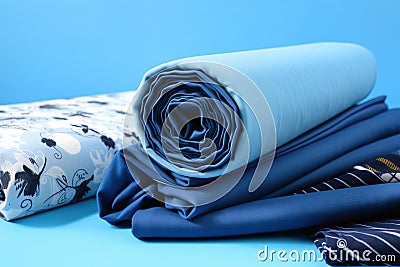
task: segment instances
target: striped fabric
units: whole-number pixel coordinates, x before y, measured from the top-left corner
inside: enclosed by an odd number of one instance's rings
[[[392,182],[400,182],[400,155],[394,154],[390,154],[383,157],[378,158],[366,163],[366,164],[354,166],[352,171],[319,184],[297,192],[295,194],[309,193],[323,191],[362,186],[385,183]]]
[[[400,219],[385,219],[383,220],[348,224],[341,226],[335,226],[319,229],[314,236],[314,242],[328,264],[333,265],[384,265],[391,266],[400,264]],[[378,158],[362,165],[357,166],[350,172],[319,184],[297,192],[294,194],[300,194],[339,189],[360,186],[365,186],[375,184],[396,182],[400,181],[400,156],[396,154],[391,154],[386,156]]]
[[[335,226],[328,228],[321,228],[314,236],[315,238],[314,243],[323,255],[327,263],[331,265],[384,265],[388,266],[399,265],[400,261],[400,219],[387,219],[375,222],[355,223],[349,224],[342,226]]]

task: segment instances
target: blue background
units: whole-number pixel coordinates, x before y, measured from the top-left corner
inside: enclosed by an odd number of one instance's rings
[[[60,0],[56,1],[46,0],[29,1],[11,0],[0,0],[0,104],[4,104],[131,90],[136,88],[144,72],[154,66],[166,61],[188,56],[254,49],[323,41],[338,41],[358,43],[368,48],[375,54],[378,64],[378,79],[372,96],[386,94],[390,106],[400,106],[399,73],[400,49],[400,1],[326,0],[226,1],[102,1],[86,0],[74,1]],[[98,219],[96,204],[94,199],[11,223],[0,222],[2,265],[12,262],[37,266],[86,266],[135,266],[140,265],[191,266],[252,266],[274,265],[269,262],[262,263],[257,260],[256,253],[266,245],[273,249],[315,249],[309,237],[300,233],[286,233],[248,237],[187,242],[163,241],[144,242],[134,239],[127,229],[117,229]],[[319,266],[323,263],[307,264],[307,266]],[[278,263],[283,266],[294,265],[289,263]]]

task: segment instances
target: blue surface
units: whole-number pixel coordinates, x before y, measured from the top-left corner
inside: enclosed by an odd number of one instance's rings
[[[400,60],[400,42],[398,13],[400,2],[395,0],[375,1],[356,0],[296,1],[238,1],[99,1],[1,0],[0,5],[0,80],[1,104],[129,90],[136,88],[144,72],[151,67],[172,59],[195,55],[244,50],[323,41],[341,41],[358,43],[370,49],[376,56],[378,63],[378,80],[372,96],[388,94],[391,106],[400,106],[400,98],[398,64]],[[245,266],[259,266],[274,265],[269,262],[260,263],[257,259],[256,253],[266,245],[273,249],[315,249],[307,235],[289,233],[240,238],[186,242],[170,241],[143,242],[132,238],[129,229],[116,229],[97,218],[95,200],[89,200],[84,202],[17,221],[13,223],[0,222],[0,233],[3,244],[1,264],[41,266],[86,266],[135,266],[146,265],[183,266],[189,263],[193,266]],[[323,266],[323,263],[306,263],[307,266]],[[287,262],[280,265],[289,266],[295,263]]]
[[[211,239],[199,241],[141,241],[134,238],[130,233],[130,229],[122,229],[111,226],[98,218],[96,204],[93,198],[83,202],[30,217],[11,223],[0,221],[0,228],[1,238],[3,245],[1,251],[2,255],[1,266],[127,266],[231,266],[271,266],[271,261],[261,262],[257,259],[257,252],[268,245],[269,249],[285,249],[289,251],[295,248],[299,249],[316,250],[309,238],[300,233],[292,233],[265,235],[227,239]],[[326,266],[321,262],[313,263],[306,266]],[[294,266],[295,263],[281,263],[281,266]]]

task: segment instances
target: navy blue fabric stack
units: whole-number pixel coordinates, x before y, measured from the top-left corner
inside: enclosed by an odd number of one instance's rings
[[[199,238],[235,236],[323,226],[366,220],[378,216],[389,216],[400,207],[400,183],[389,174],[397,171],[398,157],[390,153],[400,150],[400,109],[388,109],[383,96],[358,104],[372,89],[375,78],[375,65],[373,56],[363,48],[346,44],[316,44],[294,47],[198,57],[164,64],[148,72],[135,96],[126,121],[133,125],[124,135],[131,137],[124,148],[116,154],[107,171],[98,191],[98,203],[101,218],[114,225],[129,225],[136,238]],[[221,195],[219,189],[227,185],[233,185]],[[248,152],[245,148],[244,132],[248,137]],[[322,240],[324,233],[321,229],[316,240]],[[318,246],[328,241],[316,241]],[[266,172],[259,178],[260,169]],[[211,199],[204,202],[198,200]]]
[[[189,238],[242,235],[295,229],[357,220],[386,213],[400,206],[400,184],[376,184],[365,187],[354,187],[338,190],[316,192],[312,194],[292,194],[298,191],[320,183],[352,169],[357,164],[368,161],[378,156],[388,154],[400,148],[400,110],[388,110],[382,97],[356,106],[280,148],[276,151],[276,157],[267,178],[255,193],[248,193],[248,178],[253,171],[254,162],[249,163],[241,180],[229,193],[216,201],[199,207],[187,208],[167,207],[149,195],[137,185],[133,176],[155,175],[152,165],[145,165],[146,153],[139,143],[117,153],[107,172],[98,192],[98,201],[102,218],[115,225],[124,224],[132,225],[132,233],[139,238],[159,237],[168,238]],[[157,173],[168,176],[173,174],[157,165]],[[191,180],[191,179],[174,174],[174,180]],[[133,162],[131,170],[127,167],[127,161]]]

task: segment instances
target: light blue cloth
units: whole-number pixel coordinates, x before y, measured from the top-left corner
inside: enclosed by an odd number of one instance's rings
[[[146,74],[132,103],[132,113],[133,127],[149,155],[157,162],[173,172],[188,176],[210,178],[234,170],[284,144],[348,108],[367,96],[373,87],[376,76],[376,68],[374,56],[363,47],[354,44],[338,43],[318,43],[312,44],[187,58],[163,64],[151,70]],[[190,149],[194,158],[180,153],[179,146],[183,151],[189,147],[176,141],[184,139],[178,133],[182,128],[174,117],[192,113],[200,116],[214,114],[222,126],[210,126],[204,121],[185,125],[187,132],[194,132],[198,127],[202,129],[196,138],[187,137],[186,143],[192,142]],[[203,141],[201,136],[209,138],[205,133],[207,128],[213,133],[211,139],[219,133],[223,140],[228,134],[232,141],[217,145],[218,151],[210,154],[211,145]],[[173,117],[163,136],[166,146],[161,145],[161,141],[155,144],[154,140],[162,140],[162,128],[166,123],[168,116]],[[213,106],[198,102],[199,97],[208,97],[218,102]],[[238,108],[242,128],[236,127],[238,118],[228,115]],[[180,110],[171,115],[172,110],[184,102],[192,105]],[[215,97],[215,94],[223,95],[225,90],[231,96]],[[229,165],[225,162],[227,156],[231,156]],[[151,125],[155,131],[149,131]]]

